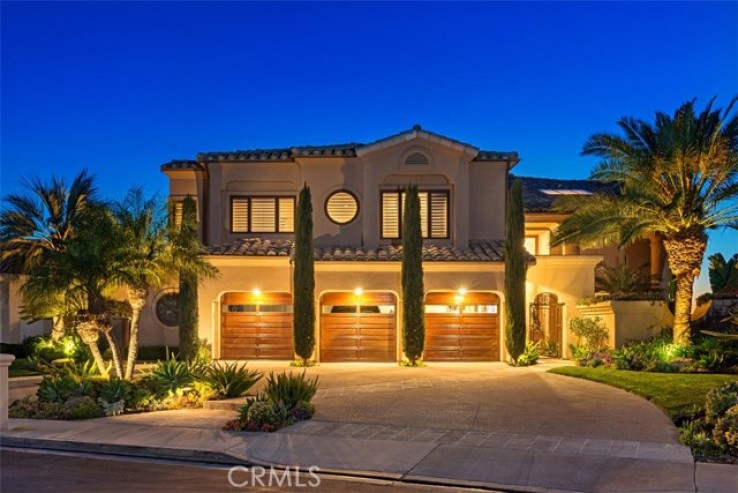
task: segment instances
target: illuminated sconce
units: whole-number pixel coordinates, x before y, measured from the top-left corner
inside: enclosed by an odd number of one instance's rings
[[[464,296],[467,294],[467,290],[464,288],[462,288],[458,290],[459,295],[463,297]]]
[[[262,292],[259,288],[253,290],[253,295],[257,298],[261,298],[262,294]]]
[[[461,304],[463,300],[464,297],[461,295],[456,295],[455,297],[455,301],[457,305]]]
[[[363,293],[363,289],[361,288],[356,288],[354,291],[355,296],[360,297]]]

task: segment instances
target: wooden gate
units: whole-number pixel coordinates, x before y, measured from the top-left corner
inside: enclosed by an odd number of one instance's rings
[[[396,350],[397,344],[396,299],[392,293],[363,293],[359,295],[352,293],[326,293],[321,299],[321,328],[320,355],[321,361],[330,362],[353,361],[384,362],[392,362],[397,360]]]
[[[530,305],[529,332],[529,340],[533,342],[539,342],[541,345],[541,350],[551,356],[559,356],[561,353],[562,333],[563,327],[563,303],[559,303],[558,298],[554,293],[540,293]]]
[[[240,292],[224,294],[221,306],[221,359],[294,359],[293,340],[293,330],[292,295],[288,293],[261,293]]]
[[[423,359],[429,361],[498,361],[500,357],[499,346],[499,297],[493,293],[473,292],[461,295],[457,292],[433,292],[426,295],[425,308],[426,339]]]

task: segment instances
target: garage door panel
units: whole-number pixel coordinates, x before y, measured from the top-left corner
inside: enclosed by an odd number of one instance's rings
[[[381,306],[395,305],[394,296],[386,293],[365,293],[359,299],[354,293],[331,293],[323,296],[321,300],[321,335],[320,348],[322,361],[396,361],[396,315],[376,313]]]
[[[439,305],[435,310],[443,313],[427,313],[425,318],[426,324],[426,338],[424,359],[430,361],[447,361],[458,360],[481,361],[499,360],[499,297],[490,293],[468,293],[464,295],[463,302],[459,304],[457,292],[437,292],[428,294],[425,305]]]
[[[252,293],[226,293],[223,298],[224,310],[235,310],[222,312],[221,325],[221,357],[225,359],[290,359],[294,358],[293,345],[293,315],[291,311],[292,300],[290,293],[264,293],[258,298]],[[266,311],[258,311],[263,307]]]

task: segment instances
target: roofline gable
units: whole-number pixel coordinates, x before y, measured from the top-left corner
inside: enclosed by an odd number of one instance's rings
[[[479,153],[480,149],[469,144],[432,132],[422,129],[420,125],[415,125],[410,129],[375,141],[369,144],[362,146],[356,150],[357,157],[361,157],[398,144],[404,142],[416,139],[423,139],[451,148],[460,152],[466,153],[475,158]]]

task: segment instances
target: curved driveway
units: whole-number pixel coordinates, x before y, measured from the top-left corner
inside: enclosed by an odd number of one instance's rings
[[[501,363],[434,363],[422,368],[405,368],[387,364],[327,364],[307,369],[308,375],[320,375],[320,390],[316,400],[316,420],[351,423],[425,427],[439,429],[619,440],[678,443],[678,434],[670,419],[654,405],[643,399],[627,392],[595,382],[546,373],[549,368],[568,363],[557,361],[545,361],[541,364],[527,368],[513,368]],[[286,364],[260,364],[252,362],[248,365],[268,371],[286,369]]]

